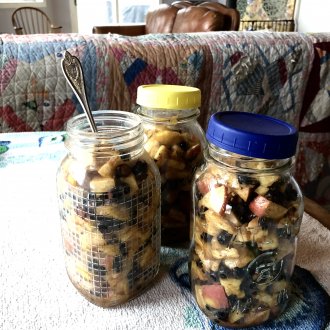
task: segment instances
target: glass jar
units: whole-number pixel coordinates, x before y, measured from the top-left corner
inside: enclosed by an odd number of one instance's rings
[[[160,176],[157,168],[144,148],[144,134],[140,118],[135,114],[122,111],[102,110],[93,113],[98,130],[97,134],[91,132],[85,115],[78,115],[69,121],[67,127],[68,138],[65,142],[68,152],[61,164],[57,176],[57,185],[62,234],[66,268],[69,278],[78,291],[87,299],[98,306],[109,307],[124,303],[139,294],[149,286],[158,272],[160,260]]]
[[[206,144],[203,131],[197,121],[199,114],[198,108],[201,102],[201,94],[199,89],[193,87],[170,85],[156,85],[139,86],[137,92],[137,103],[140,107],[136,111],[142,118],[147,139],[145,148],[160,170],[161,178],[161,244],[171,246],[189,242],[189,233],[191,210],[191,188],[193,173],[196,167],[202,163],[203,157],[202,151]]]
[[[189,267],[193,294],[201,310],[213,321],[223,326],[236,327],[244,327],[259,324],[277,316],[285,309],[289,298],[291,277],[295,263],[297,237],[303,213],[303,202],[301,192],[291,173],[298,136],[296,129],[285,122],[269,117],[250,113],[229,111],[216,113],[210,119],[206,135],[208,146],[205,157],[205,163],[196,171],[193,186],[193,238],[190,250]]]

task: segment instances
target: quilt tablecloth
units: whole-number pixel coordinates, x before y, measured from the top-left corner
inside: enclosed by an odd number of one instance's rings
[[[187,270],[187,248],[161,248],[161,268],[156,281],[144,294],[124,305],[110,309],[104,309],[94,306],[77,293],[67,277],[64,265],[64,256],[62,251],[59,219],[57,207],[55,177],[57,169],[66,152],[63,142],[65,138],[65,132],[41,132],[37,133],[0,134],[0,220],[2,237],[0,241],[0,278],[2,285],[0,293],[0,328],[5,330],[20,329],[192,329],[225,329],[208,321],[198,309],[190,292]],[[330,243],[330,232],[312,217],[304,214],[297,251],[297,265],[294,272],[293,280],[294,294],[288,309],[279,319],[250,329],[254,330],[285,329],[296,329],[317,330],[330,329],[330,303],[329,299],[330,287],[329,251]]]

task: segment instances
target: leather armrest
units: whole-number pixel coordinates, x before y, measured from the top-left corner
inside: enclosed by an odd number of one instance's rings
[[[223,29],[224,21],[224,16],[220,13],[212,11],[207,8],[196,6],[189,7],[180,9],[177,13],[172,32],[175,33],[198,32],[216,31],[220,31]]]
[[[94,26],[92,30],[93,34],[104,34],[111,33],[129,36],[133,36],[144,35],[146,32],[145,24],[131,24],[129,25],[116,25],[98,26]]]

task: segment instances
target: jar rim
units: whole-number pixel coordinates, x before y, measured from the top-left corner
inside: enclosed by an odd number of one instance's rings
[[[141,118],[136,114],[125,111],[117,110],[99,110],[93,111],[93,115],[98,132],[93,132],[91,129],[86,116],[83,114],[78,115],[70,119],[67,124],[67,128],[68,136],[72,139],[72,143],[67,142],[68,147],[74,143],[78,146],[84,147],[85,151],[89,146],[96,145],[102,145],[104,150],[108,148],[114,148],[117,150],[125,150],[134,146],[143,146],[144,142],[144,133]]]
[[[119,110],[97,110],[92,112],[93,117],[98,130],[96,133],[92,131],[89,125],[86,115],[83,113],[75,116],[69,119],[67,123],[67,131],[72,134],[79,134],[88,136],[92,137],[96,137],[109,136],[109,132],[113,133],[117,131],[113,130],[108,130],[106,125],[101,125],[102,123],[104,124],[106,120],[114,120],[118,121],[121,120],[125,122],[126,126],[120,125],[115,125],[111,128],[118,127],[118,132],[125,133],[123,132],[138,129],[142,125],[142,121],[139,116],[133,113],[125,111]]]

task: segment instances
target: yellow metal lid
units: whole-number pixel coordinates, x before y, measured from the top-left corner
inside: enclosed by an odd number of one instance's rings
[[[138,87],[137,92],[137,104],[141,106],[150,108],[159,109],[179,110],[184,109],[189,109],[198,108],[201,104],[201,93],[200,89],[193,87],[176,85],[156,84],[149,85],[142,85]]]

